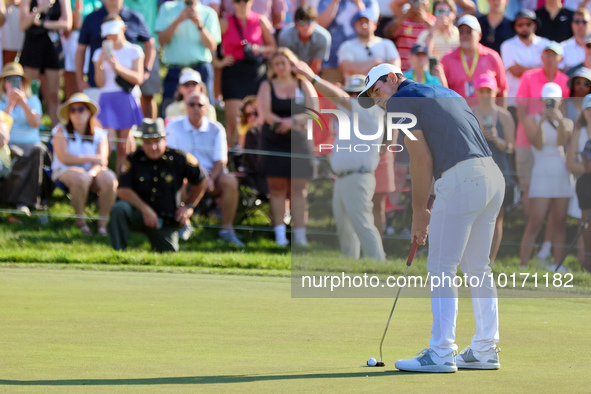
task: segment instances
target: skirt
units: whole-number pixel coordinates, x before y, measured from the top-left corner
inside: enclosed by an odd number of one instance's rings
[[[265,78],[266,68],[263,63],[249,63],[242,60],[238,60],[232,65],[222,69],[221,84],[222,93],[224,100],[235,99],[241,100],[250,95],[257,95],[259,87],[262,82]]]
[[[130,93],[121,92],[110,92],[102,93],[99,100],[100,111],[98,115],[98,118],[104,128],[111,128],[117,130],[121,130],[130,128],[135,125],[141,125],[144,117],[138,100]]]
[[[265,177],[294,178],[312,178],[314,170],[314,154],[312,142],[305,139],[304,133],[293,134],[291,131],[285,134],[276,134],[267,123],[262,128],[262,150],[268,152],[277,152],[277,155],[267,154],[263,155],[263,169]]]

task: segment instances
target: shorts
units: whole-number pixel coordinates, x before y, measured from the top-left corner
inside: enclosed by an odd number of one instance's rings
[[[515,147],[515,153],[516,171],[520,187],[524,188],[529,187],[531,180],[532,173],[534,162],[533,152],[532,152],[530,147]]]
[[[150,96],[157,94],[162,92],[162,81],[160,75],[160,62],[157,55],[149,77],[140,87],[141,91],[143,95]]]
[[[24,67],[39,69],[60,70],[64,68],[64,55],[61,42],[59,38],[55,42],[51,40],[48,34],[37,35],[33,37],[25,34],[25,39],[21,53],[20,64]],[[53,34],[58,32],[49,32]]]
[[[581,210],[591,210],[591,173],[586,173],[579,177],[576,183],[576,192],[579,202],[579,206]]]

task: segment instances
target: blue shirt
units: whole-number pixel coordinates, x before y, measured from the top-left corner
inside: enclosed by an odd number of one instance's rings
[[[91,60],[95,51],[102,46],[101,27],[104,18],[108,15],[107,11],[104,7],[91,13],[85,18],[80,31],[79,44],[90,47],[90,58]],[[126,25],[125,36],[130,43],[136,44],[139,42],[147,42],[152,38],[152,34],[148,28],[142,15],[124,6],[119,15]],[[88,76],[88,82],[91,87],[96,87],[94,79],[94,65],[92,60],[89,65]]]
[[[24,110],[20,105],[15,106],[10,115],[14,120],[10,132],[10,144],[33,144],[41,142],[39,131],[39,128],[32,127],[27,120]],[[40,115],[42,115],[42,107],[39,98],[35,95],[27,98],[27,102],[30,108]],[[0,99],[0,110],[4,111],[8,105],[8,99],[6,95]]]
[[[427,70],[424,71],[425,84],[436,85],[441,85],[440,79],[437,77],[433,75]],[[419,81],[415,81],[414,75],[414,71],[415,70],[411,69],[404,72],[403,71],[403,75],[407,78],[416,82],[420,82]]]
[[[462,161],[474,158],[482,158],[491,156],[492,154],[484,137],[477,119],[463,98],[455,92],[447,88],[441,86],[416,83],[406,79],[400,85],[397,91],[387,103],[387,112],[409,112],[417,117],[417,125],[409,130],[421,130],[430,149],[433,161],[433,174],[435,179],[439,179],[442,173]]]

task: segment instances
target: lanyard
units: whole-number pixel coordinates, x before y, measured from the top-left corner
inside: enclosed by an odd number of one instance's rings
[[[460,48],[460,56],[464,70],[465,70],[468,80],[472,80],[471,79],[473,75],[479,59],[479,53],[477,49],[476,51],[470,69],[468,69],[468,67],[467,62],[462,50]]]

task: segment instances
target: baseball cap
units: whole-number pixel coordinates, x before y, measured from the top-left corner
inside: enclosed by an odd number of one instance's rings
[[[529,19],[535,22],[538,26],[539,29],[541,22],[540,21],[537,17],[534,11],[527,9],[522,9],[515,14],[515,17],[513,23],[514,26],[518,19],[525,18]]]
[[[587,81],[591,81],[591,69],[585,67],[581,67],[570,77],[567,83],[568,86],[572,91],[573,87],[573,83],[576,78],[583,78],[589,80]]]
[[[558,43],[554,41],[551,41],[545,46],[544,51],[549,50],[550,50],[561,56],[565,55],[564,54],[564,52],[562,46]]]
[[[358,19],[362,18],[366,18],[371,21],[375,22],[377,21],[375,16],[373,12],[369,9],[365,9],[357,12],[354,16],[352,20],[352,23],[356,22]]]
[[[179,79],[179,84],[181,85],[186,83],[187,82],[192,81],[198,83],[198,84],[202,82],[201,75],[199,72],[195,71],[191,71],[183,73],[182,73]]]
[[[590,161],[591,161],[591,140],[588,140],[586,143],[582,152],[580,152],[582,157],[587,160]]]
[[[458,27],[462,25],[466,25],[480,33],[481,33],[481,28],[480,24],[477,19],[477,18],[472,15],[463,15],[458,21],[456,25]]]
[[[498,89],[497,81],[493,75],[488,73],[486,73],[479,76],[474,85],[474,88],[477,89],[484,88],[488,88],[496,92]]]
[[[374,105],[374,101],[369,97],[368,92],[378,80],[380,78],[391,73],[398,74],[403,74],[400,68],[391,64],[384,63],[374,67],[371,69],[365,78],[365,87],[358,97],[358,101],[360,105],[364,108],[369,108]]]
[[[105,37],[108,35],[119,34],[120,31],[125,27],[125,23],[121,20],[111,20],[101,24],[101,37]]]
[[[427,47],[427,46],[420,44],[414,44],[409,53],[413,55],[419,53],[424,53],[428,55],[429,55],[429,51]]]
[[[557,99],[562,99],[562,91],[561,87],[557,84],[552,82],[548,83],[546,83],[543,87],[542,92],[542,96],[543,100],[552,98]]]

